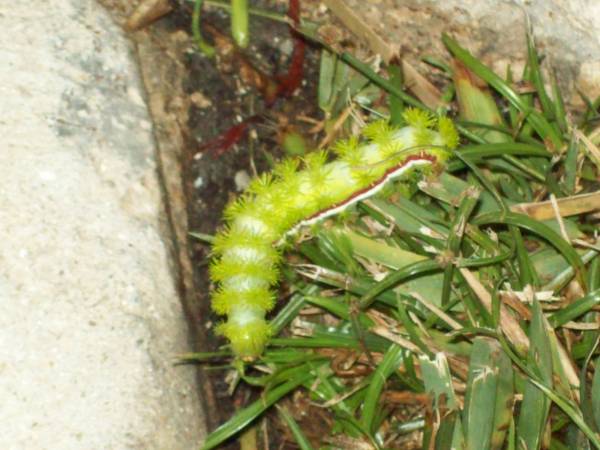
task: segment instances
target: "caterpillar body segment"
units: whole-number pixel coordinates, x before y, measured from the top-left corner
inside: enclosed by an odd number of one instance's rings
[[[217,235],[213,247],[214,258],[210,268],[211,280],[219,285],[212,296],[212,307],[216,313],[228,317],[216,330],[228,339],[235,354],[242,359],[253,359],[261,354],[270,336],[270,329],[265,315],[274,307],[276,296],[273,289],[278,280],[278,269],[282,259],[280,243],[300,228],[341,212],[350,205],[373,195],[383,188],[388,181],[405,176],[417,168],[443,162],[458,142],[458,136],[451,121],[445,117],[437,118],[419,110],[411,109],[403,114],[407,125],[402,128],[393,128],[383,121],[374,122],[363,129],[363,141],[353,138],[337,143],[333,150],[337,157],[330,162],[326,151],[311,153],[301,161],[292,159],[281,162],[274,170],[255,179],[241,197],[227,207],[224,215],[226,224]]]

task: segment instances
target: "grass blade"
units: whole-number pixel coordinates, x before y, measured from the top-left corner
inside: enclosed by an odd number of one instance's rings
[[[533,156],[537,156],[549,158],[553,155],[546,150],[546,149],[536,145],[522,143],[508,142],[503,143],[490,143],[475,145],[466,145],[456,150],[462,156],[470,159],[476,161],[483,158],[487,158],[508,155]]]
[[[404,109],[404,101],[399,97],[391,94],[388,99],[390,114],[390,123],[393,125],[398,125],[402,124],[404,120],[402,116]],[[402,69],[400,65],[390,64],[387,69],[390,76],[390,82],[401,88],[403,83]]]
[[[529,78],[535,88],[543,111],[546,117],[551,120],[554,119],[555,108],[546,91],[544,82],[540,67],[538,56],[534,43],[533,34],[531,28],[528,26],[527,35],[528,58]]]
[[[453,78],[459,105],[460,117],[466,120],[474,120],[487,125],[505,127],[504,122],[496,104],[488,89],[480,87],[481,83],[467,68],[461,61],[455,59],[453,62]],[[470,130],[479,135],[487,142],[505,142],[507,139],[505,134],[489,129],[482,129],[478,130],[473,128]]]
[[[469,68],[469,69],[495,89],[515,107],[526,116],[526,120],[529,122],[544,141],[548,140],[552,145],[554,151],[558,151],[562,145],[562,140],[555,130],[545,117],[525,103],[521,97],[501,78],[463,48],[453,39],[443,33],[442,40],[451,53]]]
[[[555,313],[549,316],[548,321],[553,328],[557,328],[565,324],[570,321],[574,320],[583,315],[599,304],[600,304],[600,288],[579,299],[571,303],[566,307],[559,310]]]
[[[579,282],[584,289],[586,288],[586,273],[583,261],[579,255],[568,242],[567,242],[558,234],[549,227],[524,215],[510,212],[504,212],[500,214],[489,213],[478,216],[474,218],[473,223],[477,225],[484,225],[494,223],[502,223],[508,225],[513,225],[531,232],[543,238],[556,248],[575,269],[577,273]]]
[[[373,285],[359,300],[360,308],[363,309],[367,308],[375,299],[381,293],[395,286],[404,280],[412,277],[430,273],[441,269],[440,262],[433,260],[424,260],[409,265],[389,274],[381,281]]]
[[[433,398],[434,417],[441,422],[432,425],[438,430],[436,435],[426,434],[423,441],[423,448],[432,448],[431,440],[435,439],[434,446],[435,450],[449,450],[453,448],[463,448],[464,439],[460,419],[458,401],[454,389],[447,359],[444,353],[437,353],[432,360],[427,355],[419,358],[421,370],[426,392],[430,394]],[[432,427],[428,427],[429,432]]]
[[[472,347],[465,399],[465,404],[463,412],[463,426],[465,438],[466,450],[476,450],[490,447],[496,401],[496,393],[498,373],[493,356],[493,349],[488,339],[476,339]]]
[[[287,394],[310,379],[315,377],[306,366],[298,368],[296,376],[272,389],[250,405],[239,411],[229,420],[215,430],[209,435],[201,448],[205,450],[213,449],[242,430],[260,415],[267,409]]]
[[[510,358],[506,354],[501,348],[494,349],[493,358],[498,371],[498,375],[496,387],[496,398],[494,416],[494,420],[492,432],[490,450],[499,450],[503,448],[507,432],[513,422],[514,406],[514,372]]]
[[[461,201],[452,224],[446,250],[449,257],[456,258],[460,256],[460,248],[463,238],[468,220],[472,213],[478,202],[481,191],[477,186],[471,185],[463,192]],[[441,305],[446,306],[450,300],[454,270],[454,264],[448,263],[444,270],[444,280],[442,294]]]
[[[600,429],[600,357],[595,360],[595,369],[593,377],[591,393],[592,393],[592,408],[596,429]]]
[[[378,412],[379,399],[384,388],[386,381],[394,371],[396,371],[403,361],[403,348],[393,343],[388,350],[372,375],[372,380],[367,390],[360,421],[364,428],[375,432],[373,425]]]
[[[334,92],[334,78],[336,70],[337,60],[337,55],[326,50],[322,50],[321,55],[318,88],[318,105],[324,112],[330,112],[331,108],[331,104]]]
[[[295,439],[298,446],[301,450],[313,450],[313,448],[308,440],[304,434],[301,428],[287,409],[283,407],[277,406],[278,413],[281,418],[286,424],[292,433]]]
[[[526,449],[536,449],[540,448],[547,432],[547,421],[551,403],[549,398],[528,379],[525,385],[517,427],[517,442]],[[553,370],[552,363],[551,347],[547,334],[546,323],[539,302],[534,301],[532,311],[533,315],[530,327],[530,346],[527,358],[527,364],[547,386],[551,387]]]

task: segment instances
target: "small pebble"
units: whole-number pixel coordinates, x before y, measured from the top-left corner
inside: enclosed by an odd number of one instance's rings
[[[211,105],[212,107],[212,102],[202,93],[198,91],[196,91],[190,95],[190,100],[194,106],[195,106],[201,109],[205,109],[210,107]]]
[[[235,174],[234,179],[235,185],[238,192],[246,189],[250,183],[251,179],[248,173],[244,170],[240,170]]]

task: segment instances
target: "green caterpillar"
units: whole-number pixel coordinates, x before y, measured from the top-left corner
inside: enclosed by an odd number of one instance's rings
[[[332,150],[338,157],[329,163],[327,151],[312,153],[303,159],[302,168],[298,159],[287,159],[280,163],[271,172],[255,178],[242,196],[227,207],[224,214],[226,225],[218,232],[213,245],[214,258],[210,268],[211,280],[219,285],[212,296],[212,308],[219,315],[227,316],[227,321],[218,325],[217,332],[229,339],[234,353],[242,359],[251,360],[261,354],[270,336],[270,328],[265,316],[273,308],[276,297],[272,287],[278,282],[278,268],[282,260],[281,243],[300,228],[339,213],[349,206],[378,192],[390,180],[399,178],[418,167],[442,163],[458,142],[458,136],[451,120],[446,117],[437,117],[417,109],[409,109],[404,112],[405,127],[395,128],[383,121],[375,121],[364,128],[362,141],[355,137],[337,143]]]

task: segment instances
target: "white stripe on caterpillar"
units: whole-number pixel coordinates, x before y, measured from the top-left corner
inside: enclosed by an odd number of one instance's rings
[[[243,359],[253,359],[261,354],[270,336],[270,329],[265,317],[274,305],[275,295],[271,287],[278,282],[278,269],[282,257],[277,245],[304,226],[310,225],[343,211],[351,205],[376,194],[391,180],[399,178],[419,167],[443,162],[458,142],[458,136],[451,121],[445,117],[436,118],[420,110],[408,109],[403,116],[408,126],[395,130],[383,121],[374,122],[363,129],[364,143],[355,138],[337,143],[333,150],[339,157],[329,163],[326,152],[313,153],[303,159],[304,167],[299,170],[299,160],[287,160],[281,163],[271,172],[255,179],[240,198],[228,206],[225,212],[226,226],[217,234],[213,247],[214,258],[210,268],[211,279],[220,286],[212,295],[212,307],[218,314],[227,316],[227,321],[219,325],[218,332],[229,338],[234,354]]]
[[[406,172],[418,166],[430,165],[433,161],[424,157],[421,159],[411,159],[407,163],[387,174],[370,188],[351,197],[345,202],[341,204],[319,212],[312,217],[300,222],[287,232],[285,236],[295,235],[302,227],[313,225],[322,220],[340,213],[350,206],[355,204],[376,194],[390,181],[398,178]]]

